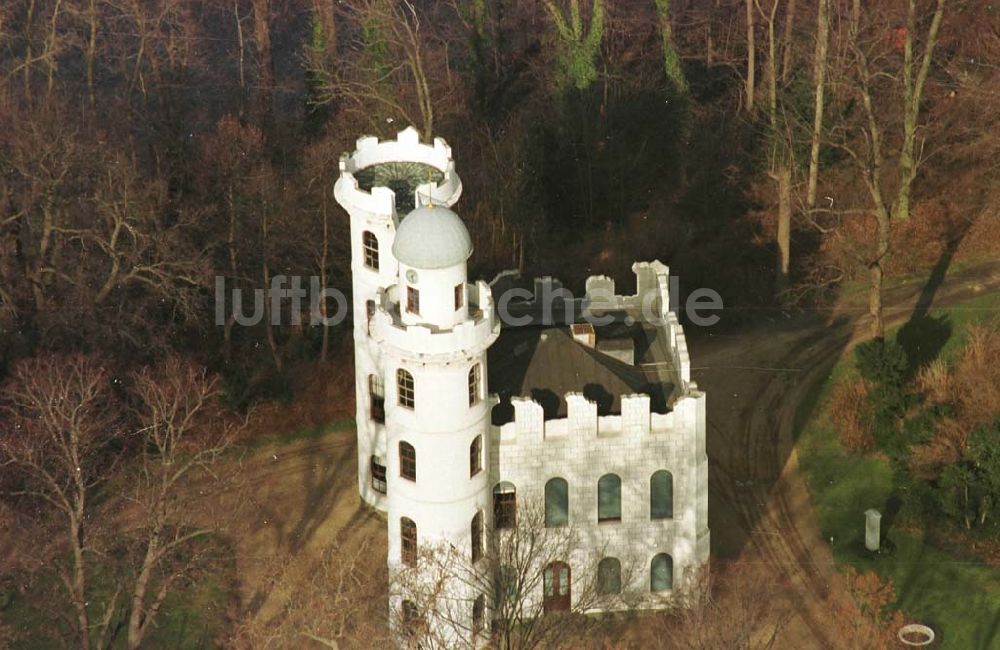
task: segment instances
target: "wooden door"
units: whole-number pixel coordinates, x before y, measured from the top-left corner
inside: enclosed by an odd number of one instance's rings
[[[558,611],[569,611],[571,602],[571,574],[569,565],[558,561],[550,564],[546,567],[544,575],[544,596],[543,607],[545,612]]]

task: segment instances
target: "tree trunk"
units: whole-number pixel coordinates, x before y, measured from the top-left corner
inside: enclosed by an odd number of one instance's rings
[[[678,96],[684,97],[688,96],[688,85],[683,70],[680,57],[675,47],[670,19],[670,0],[656,0],[664,61],[666,75],[673,85]]]
[[[796,12],[796,0],[788,0],[786,11],[783,38],[783,54],[781,78],[782,84],[787,84],[790,73],[792,64],[792,51],[793,35]]]
[[[70,532],[73,550],[73,562],[72,595],[73,604],[76,611],[77,624],[81,650],[91,650],[89,615],[86,608],[87,602],[86,576],[85,567],[82,519],[84,506],[80,505],[76,514],[71,516],[70,527]]]
[[[887,212],[883,212],[877,216],[878,222],[878,241],[876,257],[869,266],[871,282],[869,300],[869,309],[872,320],[872,338],[884,338],[885,331],[882,299],[884,272],[884,265],[890,249],[890,237],[891,231],[890,216]]]
[[[829,39],[829,29],[828,0],[818,0],[817,29],[817,38],[814,59],[814,78],[815,82],[814,99],[814,115],[807,186],[807,208],[811,209],[815,206],[818,178],[819,156],[823,129],[825,93],[825,80],[827,65],[827,54]]]
[[[323,319],[322,341],[320,353],[320,362],[326,363],[328,355],[329,333],[329,326],[327,317],[326,296],[327,280],[328,276],[329,234],[328,194],[324,191],[322,200],[323,230],[323,240],[320,264],[321,289],[320,296],[320,313]]]
[[[754,111],[754,102],[756,58],[756,52],[754,26],[754,0],[746,0],[747,42],[747,73],[745,83],[745,92],[746,108],[748,112]]]
[[[920,105],[924,88],[944,11],[945,0],[938,0],[928,33],[920,68],[914,79],[913,68],[914,63],[913,40],[917,26],[916,15],[916,0],[909,0],[908,6],[906,35],[904,47],[903,83],[904,89],[904,113],[903,140],[900,156],[900,184],[895,207],[895,218],[905,220],[909,218],[911,189],[916,173],[918,162],[914,159],[917,127],[919,123]]]
[[[270,19],[271,5],[270,0],[253,0],[252,5],[254,16],[254,37],[256,45],[258,60],[258,90],[259,112],[264,123],[268,125],[272,112],[272,97],[274,82],[272,51],[270,29]]]
[[[89,32],[87,46],[85,52],[86,80],[89,101],[92,109],[94,107],[95,101],[94,78],[94,72],[96,56],[96,48],[98,24],[98,17],[96,4],[96,0],[89,0],[88,9],[88,14]]]
[[[777,234],[778,262],[775,287],[776,293],[781,294],[788,286],[790,259],[790,239],[792,208],[792,175],[790,166],[786,164],[781,167],[774,176],[778,186],[779,201]]]
[[[150,579],[155,566],[159,549],[158,543],[160,532],[158,528],[151,532],[144,559],[139,574],[135,582],[127,630],[127,650],[137,650],[141,645],[147,628],[145,624],[145,601]]]

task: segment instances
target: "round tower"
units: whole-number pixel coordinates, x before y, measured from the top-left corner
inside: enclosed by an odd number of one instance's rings
[[[436,204],[411,211],[398,225],[392,251],[399,267],[395,284],[379,290],[372,335],[379,348],[385,384],[385,427],[387,443],[388,517],[388,545],[390,582],[406,571],[410,580],[435,580],[424,554],[431,552],[453,553],[474,568],[487,544],[484,534],[491,517],[489,420],[491,403],[487,394],[487,350],[501,331],[487,283],[468,284],[466,262],[472,252],[471,240],[463,222],[454,212]],[[459,609],[448,613],[449,625],[434,631],[446,638],[474,628],[474,585],[457,581],[445,588],[447,601]],[[389,603],[393,612],[413,610],[404,593],[394,590]],[[468,619],[456,627],[455,618]]]
[[[340,175],[335,187],[335,198],[350,216],[356,383],[358,458],[358,483],[361,499],[383,512],[386,508],[386,474],[387,452],[385,400],[385,388],[392,379],[382,376],[379,347],[372,338],[370,325],[379,291],[397,282],[399,266],[392,252],[399,219],[415,207],[431,203],[441,206],[452,206],[461,195],[462,185],[456,172],[450,149],[443,139],[437,138],[433,144],[421,144],[417,130],[410,127],[398,133],[394,140],[379,141],[375,136],[357,139],[356,150],[340,159]]]

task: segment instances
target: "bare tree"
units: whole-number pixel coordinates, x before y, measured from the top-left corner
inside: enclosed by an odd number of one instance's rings
[[[894,217],[901,220],[908,220],[910,211],[910,191],[919,166],[919,156],[916,150],[920,113],[920,107],[944,12],[946,0],[937,0],[935,10],[928,28],[919,68],[915,69],[914,37],[917,31],[917,0],[908,0],[907,9],[907,22],[904,46],[904,57],[902,74],[903,96],[903,120],[902,131],[903,141],[899,159],[900,177],[900,184],[895,204]]]
[[[756,50],[754,10],[755,8],[755,0],[746,0],[746,59],[745,96],[746,105],[745,107],[748,112],[752,113],[754,109],[756,66]]]
[[[170,357],[157,367],[143,369],[134,376],[134,391],[138,400],[137,418],[142,427],[141,464],[136,479],[133,500],[140,506],[142,523],[140,530],[145,551],[137,567],[128,613],[127,646],[130,650],[141,647],[167,595],[198,561],[200,554],[190,551],[193,543],[213,532],[212,528],[190,528],[184,525],[185,510],[190,505],[185,484],[196,473],[206,473],[232,442],[235,431],[220,418],[218,400],[220,393],[218,379],[205,370],[177,357]],[[184,548],[185,560],[178,562],[175,557]]]
[[[421,547],[416,566],[402,570],[390,584],[391,592],[413,604],[419,620],[414,626],[413,612],[394,612],[401,629],[408,629],[412,644],[438,648],[453,647],[456,638],[448,635],[456,632],[473,648],[473,639],[491,636],[496,647],[506,650],[527,650],[584,639],[587,631],[596,622],[583,614],[617,605],[621,607],[633,604],[639,596],[633,586],[637,563],[631,558],[621,558],[615,589],[603,584],[597,570],[587,571],[581,566],[596,567],[604,554],[599,550],[588,549],[574,527],[545,527],[543,507],[536,502],[518,503],[517,521],[512,528],[498,529],[484,528],[483,554],[474,561],[468,548],[458,548],[449,544],[429,544]],[[572,600],[555,609],[547,605],[546,589],[551,589],[549,572],[558,566],[575,565],[578,571],[571,578]],[[473,612],[478,597],[482,597],[483,619],[477,621]]]
[[[112,399],[109,373],[98,358],[84,356],[48,356],[23,360],[15,366],[12,375],[0,389],[0,408],[6,416],[0,438],[0,468],[18,474],[20,481],[9,493],[38,505],[45,516],[52,514],[61,522],[62,530],[59,540],[69,551],[69,563],[55,559],[55,569],[74,609],[75,643],[81,648],[101,647],[117,594],[111,598],[103,624],[94,626],[87,606],[90,598],[87,570],[93,535],[88,527],[94,505],[91,498],[96,488],[108,479],[115,464],[116,456],[110,446],[124,438]],[[99,628],[96,642],[91,637],[93,627]]]
[[[894,204],[887,186],[893,177],[887,176],[889,151],[886,134],[897,128],[891,118],[877,107],[877,92],[893,79],[890,69],[892,58],[885,51],[885,34],[864,35],[860,24],[852,22],[847,46],[850,53],[850,62],[847,74],[850,80],[850,94],[859,99],[863,110],[861,125],[841,127],[841,139],[835,143],[855,161],[871,200],[871,212],[876,224],[876,246],[867,263],[870,275],[869,310],[872,319],[871,334],[874,339],[884,337],[884,321],[882,311],[882,290],[886,261],[890,253],[893,218],[906,219],[909,213],[910,187],[916,172],[916,162],[913,158],[920,102],[944,10],[946,0],[938,0],[927,34],[920,70],[913,76],[913,42],[915,27],[915,0],[910,0],[908,7],[908,25],[905,31],[902,83],[903,89],[903,116],[900,131],[902,143],[896,171],[899,184]]]
[[[308,57],[306,63],[317,84],[317,101],[323,103],[336,101],[346,110],[371,118],[373,108],[379,112],[388,111],[393,118],[419,124],[422,136],[428,140],[433,136],[435,121],[441,107],[446,107],[450,99],[434,93],[434,88],[438,79],[449,85],[452,77],[444,48],[436,52],[436,39],[431,30],[432,23],[411,1],[391,2],[384,0],[350,0],[344,3],[344,10],[360,29],[360,39],[350,44],[353,55],[344,57]]]
[[[829,0],[817,0],[816,42],[813,65],[814,89],[814,106],[807,188],[806,206],[809,211],[815,206],[818,178],[819,158],[823,129],[823,118],[825,103],[825,94],[827,63],[830,27]]]

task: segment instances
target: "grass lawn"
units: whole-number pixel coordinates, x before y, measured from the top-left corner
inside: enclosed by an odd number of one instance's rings
[[[143,647],[191,650],[219,647],[219,636],[228,630],[231,599],[235,597],[235,569],[227,545],[217,540],[212,546],[220,551],[204,565],[191,583],[181,583],[165,600],[155,622],[143,643]],[[13,628],[17,638],[5,647],[0,637],[0,646],[14,650],[46,650],[66,647],[57,638],[66,632],[65,625],[55,620],[46,608],[60,609],[69,617],[71,610],[65,591],[54,575],[47,574],[40,577],[24,596],[15,593],[12,586],[21,576],[9,576],[9,584],[0,586],[0,592],[6,592],[6,596],[0,599],[0,622]],[[104,612],[105,604],[115,589],[111,579],[112,572],[106,565],[94,563],[90,578],[92,600],[88,606],[91,622],[96,624]],[[112,648],[117,649],[127,646],[124,626]]]
[[[808,421],[798,440],[799,461],[808,483],[823,535],[829,541],[837,564],[850,564],[862,570],[873,570],[893,580],[900,607],[907,616],[934,627],[940,635],[942,643],[939,647],[960,650],[986,650],[1000,647],[1000,572],[979,562],[947,553],[926,542],[919,532],[905,532],[887,523],[894,478],[887,462],[877,458],[844,454],[828,414],[828,398],[833,386],[841,379],[855,372],[853,354],[849,351],[836,366],[820,395],[819,407]],[[1000,308],[1000,296],[993,295],[979,298],[946,310],[932,310],[929,317],[947,322],[951,327],[949,337],[941,349],[940,356],[945,359],[953,358],[965,343],[968,324],[983,320]],[[883,512],[883,540],[896,547],[891,554],[875,556],[864,551],[864,511],[869,507]]]

